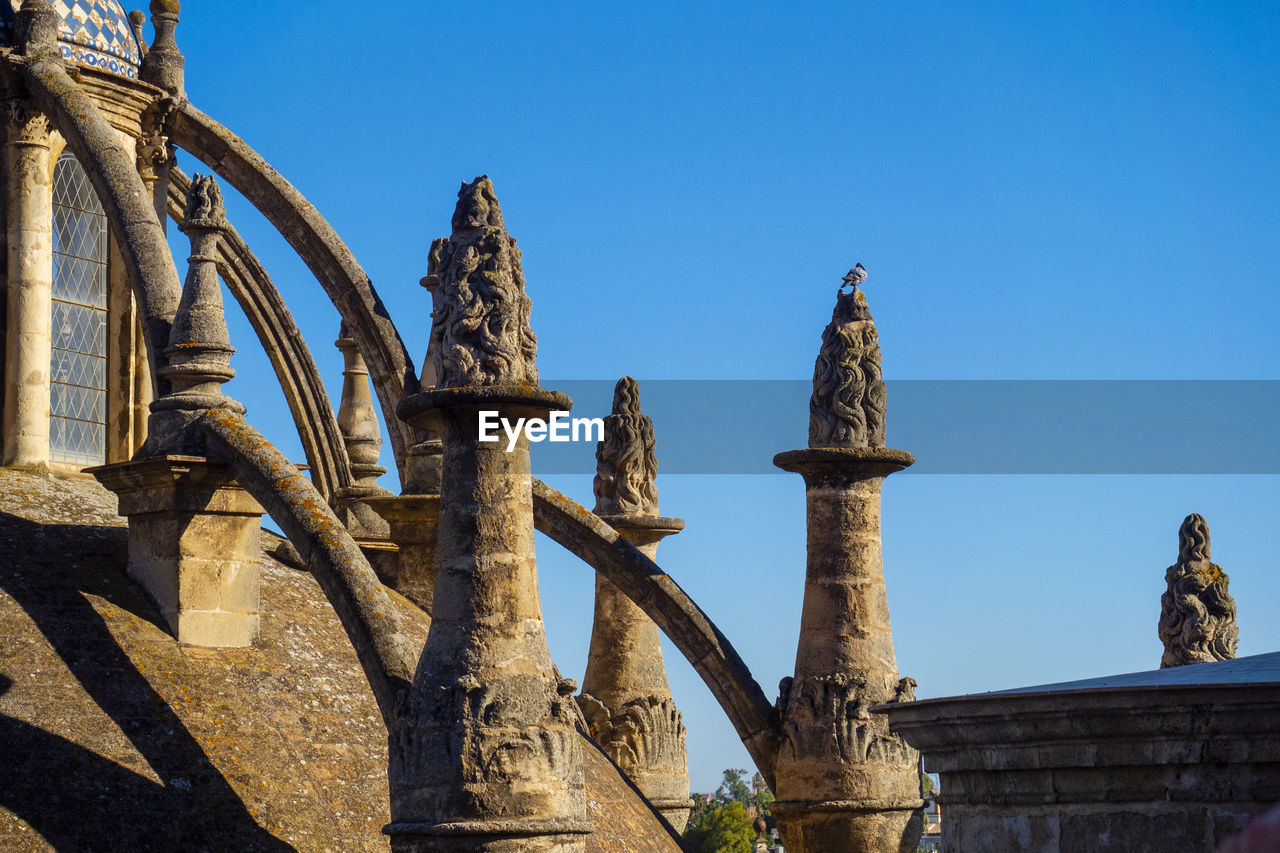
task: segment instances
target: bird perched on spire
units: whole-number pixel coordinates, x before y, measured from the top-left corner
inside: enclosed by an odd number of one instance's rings
[[[856,291],[859,286],[864,283],[867,277],[867,272],[859,261],[843,278],[843,282],[851,287]]]

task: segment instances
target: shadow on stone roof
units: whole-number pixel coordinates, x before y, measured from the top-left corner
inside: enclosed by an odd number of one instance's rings
[[[389,850],[382,828],[389,821],[386,730],[349,640],[312,576],[262,554],[262,638],[249,650],[181,647],[165,629],[154,606],[126,576],[127,536],[111,495],[87,479],[41,477],[0,468],[0,794],[0,848],[7,850]],[[584,763],[593,831],[587,843],[589,853],[679,851],[676,839],[603,754],[586,745]],[[415,644],[424,643],[427,621],[419,609],[392,592],[405,629]],[[272,551],[280,540],[264,534],[264,547]]]

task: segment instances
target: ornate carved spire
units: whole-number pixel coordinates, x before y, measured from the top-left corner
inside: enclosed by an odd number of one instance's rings
[[[658,497],[655,481],[657,470],[654,429],[651,419],[641,413],[637,381],[631,377],[624,377],[616,384],[612,413],[605,418],[604,439],[597,446],[597,471],[594,482],[595,512],[601,515],[633,515],[658,516]]]
[[[530,326],[531,301],[526,294],[520,253],[515,240],[507,233],[492,183],[486,175],[462,186],[452,221],[453,235],[433,241],[425,285],[433,294],[434,307],[430,349],[439,388],[501,384],[537,385],[536,338]]]
[[[809,447],[862,448],[885,446],[886,391],[881,374],[881,356],[876,328],[864,296],[857,288],[867,276],[859,263],[843,280],[853,288],[848,294],[838,289],[836,304],[831,321],[824,331],[820,350],[815,366],[811,407]]]
[[[171,381],[172,393],[161,399],[170,401],[166,408],[206,408],[232,403],[221,392],[221,385],[236,375],[229,361],[235,350],[230,344],[217,269],[216,249],[221,229],[227,225],[220,191],[212,176],[193,176],[181,230],[189,236],[192,248],[187,277],[172,328],[169,345],[165,352],[169,364],[160,371]],[[185,406],[172,405],[177,401],[185,401]]]
[[[1226,573],[1210,559],[1210,538],[1207,523],[1201,515],[1193,513],[1184,520],[1179,531],[1179,560],[1166,571],[1167,590],[1162,596],[1158,633],[1165,647],[1160,667],[1165,667],[1235,658],[1238,643],[1237,608],[1228,591],[1229,579]]]
[[[151,404],[147,439],[137,458],[164,456],[168,454],[207,456],[202,435],[187,428],[198,413],[218,406],[244,414],[244,406],[222,393],[222,385],[237,374],[229,364],[233,353],[225,318],[217,265],[217,249],[222,227],[227,226],[220,192],[212,177],[195,175],[188,195],[185,220],[181,228],[191,239],[191,252],[187,275],[164,355],[167,363],[158,370],[160,376],[169,380],[170,391]]]
[[[224,206],[220,189],[212,176],[203,176],[196,174],[193,178],[186,202],[184,213],[184,222],[180,230],[192,236],[193,244],[196,238],[195,232],[224,229],[227,225]]]
[[[587,667],[579,702],[592,737],[672,824],[682,831],[690,812],[685,724],[670,694],[657,626],[609,580],[597,574],[593,629]],[[597,472],[594,484],[595,510],[650,559],[654,559],[661,539],[684,528],[681,519],[659,518],[654,429],[651,419],[641,413],[637,381],[628,375],[617,382],[611,414],[605,418],[603,440],[597,444]]]

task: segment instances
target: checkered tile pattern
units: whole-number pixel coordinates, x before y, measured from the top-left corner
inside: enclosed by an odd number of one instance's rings
[[[138,65],[141,60],[140,50],[125,11],[117,0],[54,0],[53,4],[61,19],[60,40],[64,59],[130,78],[136,78]],[[7,3],[0,2],[0,42],[11,43],[11,26],[14,12],[21,6],[21,0],[11,0]]]

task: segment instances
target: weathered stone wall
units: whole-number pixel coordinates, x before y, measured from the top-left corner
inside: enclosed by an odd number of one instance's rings
[[[922,751],[927,768],[941,774],[944,849],[965,853],[1104,853],[1141,850],[1209,850],[1280,799],[1280,682],[1254,684],[1157,684],[1041,691],[1037,689],[909,703],[886,708],[893,729]],[[1204,664],[1176,669],[1201,669],[1224,664]],[[1225,681],[1248,680],[1246,673]]]

